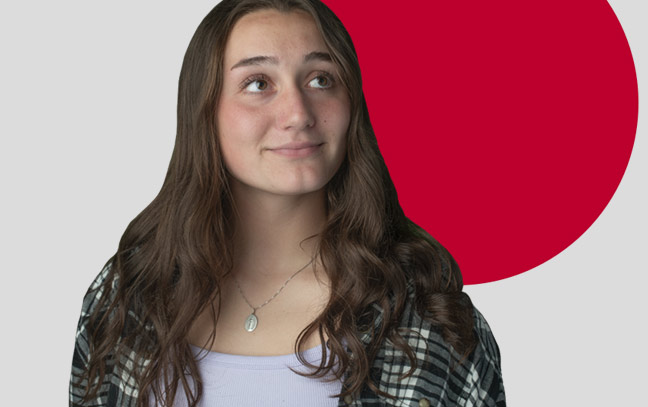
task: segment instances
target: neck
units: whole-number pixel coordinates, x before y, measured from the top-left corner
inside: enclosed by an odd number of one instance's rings
[[[290,196],[270,194],[262,191],[254,190],[248,187],[234,182],[232,186],[235,208],[234,262],[236,274],[242,275],[261,275],[273,280],[286,278],[309,262],[315,254],[316,247],[319,242],[319,236],[326,221],[325,191],[321,190],[306,194]]]

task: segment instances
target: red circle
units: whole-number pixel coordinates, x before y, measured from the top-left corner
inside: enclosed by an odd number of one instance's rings
[[[407,215],[445,245],[460,264],[466,285],[508,278],[534,268],[564,250],[589,228],[607,205],[622,178],[632,150],[638,118],[638,95],[636,75],[629,45],[614,13],[606,2],[593,0],[529,2],[510,0],[495,2],[472,1],[452,2],[411,1],[405,6],[376,6],[376,2],[325,0],[346,26],[354,41],[363,74],[364,90],[377,139]]]

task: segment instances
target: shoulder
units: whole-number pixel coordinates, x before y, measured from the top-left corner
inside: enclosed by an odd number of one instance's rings
[[[69,407],[94,406],[126,406],[135,405],[137,397],[137,389],[128,370],[118,368],[123,363],[117,363],[113,360],[106,360],[105,373],[95,398],[87,402],[82,401],[88,384],[87,371],[92,357],[91,340],[92,331],[91,322],[91,316],[101,309],[98,307],[105,308],[114,299],[119,279],[111,273],[112,263],[108,262],[97,276],[93,280],[84,296],[76,332],[69,388]]]
[[[90,317],[94,312],[105,295],[111,295],[111,292],[107,293],[104,284],[110,273],[112,263],[108,263],[94,279],[90,285],[83,298],[80,316],[77,327],[76,334],[76,338],[77,344],[74,356],[76,362],[82,362],[84,365],[88,363],[89,344],[88,343],[89,335],[88,330]],[[116,278],[113,283],[113,288],[115,288],[116,282]],[[80,358],[82,360],[76,360]]]
[[[90,315],[96,308],[100,301],[105,296],[109,296],[108,300],[113,298],[117,286],[118,278],[111,273],[112,263],[108,262],[100,272],[94,279],[87,290],[83,300],[81,315],[82,318]],[[111,285],[107,288],[105,284],[108,279],[111,279]]]
[[[383,399],[390,405],[418,405],[424,398],[432,405],[447,406],[505,406],[505,399],[501,373],[499,349],[491,330],[483,315],[473,306],[473,328],[477,341],[476,346],[466,359],[460,362],[461,357],[446,343],[438,329],[428,320],[422,317],[415,309],[413,301],[414,295],[410,286],[408,302],[400,321],[399,332],[415,354],[416,366],[412,366],[406,353],[396,347],[389,340],[384,343],[374,363],[374,370],[380,374],[375,376],[379,389],[395,397],[395,400]]]
[[[474,323],[474,329],[477,339],[477,345],[464,365],[458,368],[465,380],[461,395],[472,405],[499,406],[505,406],[505,396],[502,378],[500,351],[494,336],[485,318],[477,309],[473,307]]]

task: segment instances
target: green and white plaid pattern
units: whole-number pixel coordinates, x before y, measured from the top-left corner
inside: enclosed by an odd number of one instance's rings
[[[430,406],[449,407],[459,406],[472,407],[506,407],[500,364],[500,352],[491,331],[483,316],[475,308],[474,313],[474,327],[478,340],[477,347],[463,364],[453,363],[452,351],[432,324],[417,313],[410,300],[401,319],[401,333],[411,346],[419,363],[413,374],[402,380],[397,380],[410,369],[409,361],[405,354],[386,340],[373,363],[372,378],[380,390],[395,397],[394,399],[379,396],[365,385],[358,397],[346,397],[339,400],[339,407],[417,406],[424,407]],[[129,357],[119,361],[118,365],[108,365],[106,375],[96,398],[88,403],[81,403],[82,392],[86,383],[75,384],[89,361],[87,324],[89,316],[104,292],[99,288],[109,272],[108,266],[97,277],[84,297],[80,320],[77,329],[70,385],[70,407],[91,406],[113,406],[118,407],[135,406],[138,395],[138,389],[130,373],[134,367],[134,351]],[[375,310],[378,316],[375,320],[376,325],[381,323],[382,310],[376,306]],[[411,283],[408,288],[411,300],[415,294]],[[362,338],[366,344],[370,339],[368,334]]]

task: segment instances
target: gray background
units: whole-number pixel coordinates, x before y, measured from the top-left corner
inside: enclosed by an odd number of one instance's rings
[[[83,294],[108,257],[113,254],[127,223],[153,199],[162,184],[174,142],[177,80],[184,51],[196,26],[216,2],[115,1],[108,3],[80,1],[2,3],[0,7],[0,44],[2,52],[0,83],[0,178],[1,191],[0,232],[4,278],[0,286],[1,340],[0,359],[3,381],[3,405],[65,405],[75,330]],[[627,172],[614,198],[594,225],[567,250],[534,270],[500,282],[467,287],[467,291],[490,322],[502,351],[505,382],[510,406],[578,406],[647,405],[640,390],[647,378],[644,368],[648,362],[643,346],[648,340],[645,323],[648,230],[648,148],[646,140],[648,112],[642,104],[637,139]],[[610,1],[625,30],[635,58],[641,95],[647,90],[644,79],[648,75],[646,2],[635,0]]]

